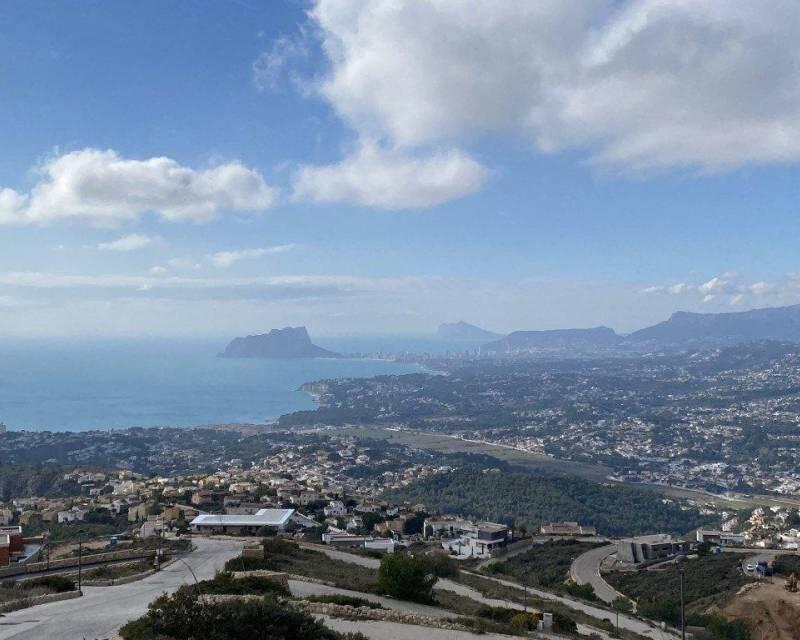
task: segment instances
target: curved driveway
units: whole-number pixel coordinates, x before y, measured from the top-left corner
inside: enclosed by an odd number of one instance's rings
[[[591,584],[597,597],[601,600],[609,604],[622,595],[601,578],[600,567],[603,560],[616,551],[616,545],[607,545],[592,549],[577,557],[573,562],[570,569],[570,574],[573,580],[580,585]]]

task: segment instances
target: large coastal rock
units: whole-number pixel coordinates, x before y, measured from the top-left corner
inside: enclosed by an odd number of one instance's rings
[[[269,333],[236,338],[229,343],[221,357],[232,358],[330,358],[341,357],[337,353],[324,349],[313,344],[305,327],[287,327],[282,329],[273,329]]]

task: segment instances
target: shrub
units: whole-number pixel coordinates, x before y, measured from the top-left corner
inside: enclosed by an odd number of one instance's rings
[[[588,583],[582,585],[572,582],[565,584],[564,591],[573,596],[587,600],[596,601],[597,599],[593,586]]]
[[[516,609],[512,609],[503,607],[495,607],[487,605],[482,605],[475,614],[479,617],[501,623],[508,623],[520,612]]]
[[[265,557],[272,555],[282,555],[292,557],[298,557],[301,553],[301,549],[297,543],[278,537],[266,538],[262,540],[262,545]]]
[[[413,556],[398,554],[393,554],[383,559],[378,570],[378,589],[382,592],[400,599],[425,603],[433,602],[432,592],[433,588],[438,579],[433,571],[430,561],[425,556]]]
[[[522,612],[516,614],[511,618],[510,623],[511,627],[517,632],[522,632],[536,629],[540,618],[538,615],[531,613],[526,613]]]
[[[247,576],[237,579],[229,572],[217,573],[214,579],[199,582],[199,591],[204,594],[233,594],[237,595],[250,594],[270,594],[288,597],[292,595],[285,586],[265,576]],[[188,584],[185,588],[190,591],[197,587]]]
[[[76,583],[70,578],[59,575],[50,575],[19,583],[20,588],[27,590],[31,590],[38,587],[45,588],[52,592],[62,593],[76,590]]]
[[[226,561],[224,568],[226,572],[243,571],[255,571],[260,570],[277,571],[281,571],[285,563],[279,558],[258,558],[242,557],[240,556]]]
[[[150,604],[146,615],[121,627],[120,634],[124,640],[237,640],[244,638],[251,640],[368,640],[361,634],[341,634],[329,629],[309,615],[286,606],[269,597],[253,600],[217,602],[199,602],[193,594],[181,590],[172,596],[163,595]]]
[[[459,574],[460,570],[458,561],[442,552],[430,553],[428,557],[433,571],[436,576],[442,578],[456,578]]]
[[[335,595],[316,595],[308,596],[304,599],[308,601],[333,604],[352,607],[356,608],[365,607],[372,609],[384,609],[384,607],[378,603],[370,601],[366,599],[352,596],[333,594]]]
[[[787,576],[793,573],[800,576],[800,555],[790,554],[776,556],[772,564],[774,573]]]
[[[553,611],[553,631],[560,633],[577,633],[577,624],[573,619],[558,611]]]

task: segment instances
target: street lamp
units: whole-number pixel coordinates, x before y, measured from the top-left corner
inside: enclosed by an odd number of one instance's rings
[[[202,597],[202,593],[199,582],[195,573],[190,565],[182,558],[176,558],[181,562],[188,568],[195,582],[196,587],[198,592],[198,595]]]

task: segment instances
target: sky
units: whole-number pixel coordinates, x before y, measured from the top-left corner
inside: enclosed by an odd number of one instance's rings
[[[797,205],[800,152],[800,7],[796,1],[730,2],[723,0],[428,0],[167,0],[130,2],[6,0],[0,4],[0,334],[10,336],[228,336],[303,324],[315,335],[428,334],[441,322],[464,320],[498,331],[604,326],[627,332],[663,320],[676,310],[719,312],[800,303]]]

